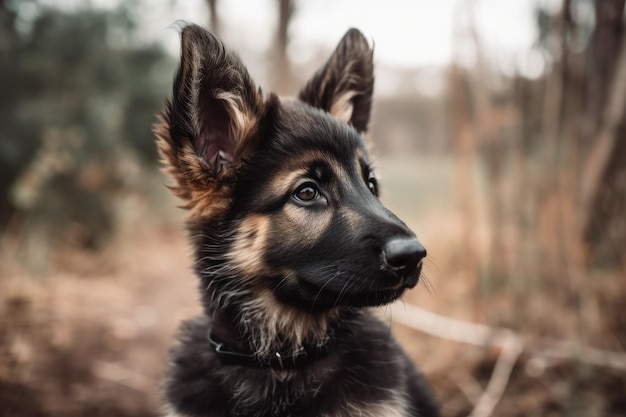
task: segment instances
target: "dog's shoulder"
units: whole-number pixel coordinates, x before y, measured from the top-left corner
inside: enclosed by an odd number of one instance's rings
[[[169,408],[177,410],[177,414],[170,412],[166,413],[167,417],[177,417],[201,415],[206,415],[206,409],[213,409],[213,416],[223,416],[225,412],[225,396],[218,380],[207,370],[218,369],[219,364],[208,342],[209,317],[202,315],[182,323],[179,329],[176,345],[172,349],[170,353],[169,375],[164,388],[167,401]]]
[[[338,336],[338,341],[341,367],[335,380],[345,384],[344,396],[353,398],[353,402],[359,403],[360,410],[366,410],[369,403],[372,410],[371,415],[392,416],[410,416],[435,417],[439,415],[434,398],[425,380],[401,347],[391,333],[389,325],[368,311],[358,310],[352,319],[344,321],[348,325]],[[340,387],[335,387],[336,391],[341,391]]]

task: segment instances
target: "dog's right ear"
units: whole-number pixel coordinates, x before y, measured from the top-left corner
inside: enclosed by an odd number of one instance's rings
[[[367,132],[370,115],[374,82],[373,71],[373,51],[364,35],[358,29],[350,29],[339,42],[334,52],[326,63],[312,78],[299,93],[299,99],[313,106],[329,112],[338,119],[350,124],[359,132]]]
[[[192,208],[200,197],[205,198],[222,187],[221,183],[239,164],[249,150],[251,141],[257,131],[264,103],[261,92],[254,84],[241,60],[210,32],[196,25],[183,26],[181,37],[181,62],[174,82],[172,99],[167,105],[155,129],[159,151],[170,175],[175,179],[176,183],[172,188],[177,195],[188,202],[187,207]]]

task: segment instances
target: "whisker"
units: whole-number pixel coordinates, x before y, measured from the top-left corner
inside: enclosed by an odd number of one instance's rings
[[[341,275],[341,271],[337,270],[333,276],[325,282],[323,286],[319,289],[316,295],[312,304],[311,310],[312,312],[316,304],[320,294],[329,283],[336,278]]]
[[[421,285],[425,287],[429,294],[437,294],[436,290],[426,273],[423,270],[420,274],[419,283],[421,283]]]
[[[352,280],[356,275],[357,274],[352,274],[346,281],[339,292],[334,305],[335,307],[340,304],[343,298],[344,294],[344,290],[351,287],[349,287]]]

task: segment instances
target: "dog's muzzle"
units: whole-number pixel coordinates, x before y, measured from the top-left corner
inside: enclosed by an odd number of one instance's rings
[[[427,254],[426,250],[416,238],[395,238],[385,243],[382,249],[382,259],[385,267],[391,271],[396,275],[400,277],[405,277],[413,272]]]

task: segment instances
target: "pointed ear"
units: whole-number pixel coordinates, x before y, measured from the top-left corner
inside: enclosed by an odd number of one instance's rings
[[[322,69],[320,69],[299,93],[299,99],[315,107],[325,110],[344,122],[352,124],[360,132],[367,131],[370,115],[374,81],[373,72],[373,52],[363,34],[356,29],[350,29],[341,40],[333,53]]]
[[[168,103],[157,130],[159,150],[169,169],[177,181],[179,188],[190,188],[209,183],[239,164],[245,153],[251,139],[256,132],[263,107],[263,98],[240,59],[226,48],[216,37],[206,30],[196,25],[187,25],[181,31],[181,61],[174,83],[172,101]]]

